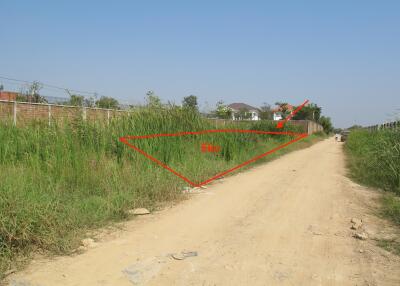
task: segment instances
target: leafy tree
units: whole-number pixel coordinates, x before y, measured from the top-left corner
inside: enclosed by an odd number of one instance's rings
[[[86,98],[84,100],[84,106],[87,107],[96,107],[96,102],[95,98],[91,96],[92,97]]]
[[[301,109],[293,116],[293,120],[306,120],[319,121],[321,114],[322,108],[317,105],[313,103],[312,103],[305,106]]]
[[[34,81],[33,83],[29,85],[25,90],[25,88],[21,89],[21,91],[16,100],[19,101],[25,102],[42,103],[47,103],[47,101],[44,97],[39,94],[39,92],[43,87],[43,85],[37,81]]]
[[[16,98],[16,101],[19,102],[28,102],[28,98],[26,94],[20,93],[19,92]]]
[[[0,92],[4,90],[4,88],[3,84],[0,84]]]
[[[91,107],[95,107],[96,105],[96,100],[95,102],[96,94],[94,94],[94,96],[95,97],[91,96],[88,98],[83,97],[85,96],[73,94],[67,90],[68,95],[69,93],[70,98],[69,100],[63,103],[63,104],[72,106]]]
[[[32,102],[36,103],[40,103],[47,102],[42,96],[40,96],[39,92],[43,87],[43,85],[37,81],[35,81],[29,86],[28,90],[28,94],[31,96]]]
[[[71,94],[70,96],[70,100],[64,103],[65,105],[78,106],[84,106],[84,100],[85,102],[84,96],[77,95]]]
[[[152,108],[160,108],[162,107],[161,100],[157,95],[155,95],[154,91],[148,91],[146,94],[146,101],[147,107]]]
[[[115,99],[111,97],[102,96],[100,99],[95,102],[96,106],[100,108],[114,109],[118,109],[119,107],[119,102]]]
[[[266,103],[264,103],[260,108],[259,116],[261,120],[272,120],[273,118],[273,112],[270,105]]]
[[[195,95],[189,95],[191,96],[184,97],[183,102],[182,100],[182,105],[184,108],[193,110],[198,111],[198,107],[197,98]]]
[[[274,104],[278,106],[283,118],[285,118],[292,112],[289,109],[289,104],[285,102],[277,102]]]
[[[364,128],[360,125],[354,125],[352,126],[346,129],[351,130],[361,129]]]
[[[228,119],[232,117],[232,110],[228,107],[225,105],[223,101],[218,101],[216,105],[216,108],[215,113],[218,118],[224,119]]]
[[[332,124],[331,121],[330,117],[321,116],[318,122],[323,126],[324,132],[328,134],[329,133],[333,132],[334,129]]]
[[[338,134],[342,132],[344,130],[341,128],[334,128],[333,131],[333,133]]]

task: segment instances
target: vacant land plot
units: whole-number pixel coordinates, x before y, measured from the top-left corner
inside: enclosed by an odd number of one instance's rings
[[[17,285],[23,282],[27,285],[121,285],[305,285],[400,285],[400,258],[374,245],[376,240],[389,234],[387,224],[371,213],[371,204],[377,196],[375,192],[369,191],[347,179],[341,143],[328,139],[306,149],[288,154],[279,159],[215,183],[190,199],[171,208],[126,223],[124,231],[114,231],[109,235],[104,234],[97,237],[95,245],[84,254],[35,262],[25,271],[9,278]],[[351,218],[363,221],[357,230],[351,229]],[[369,234],[366,240],[357,239],[353,235],[363,231]]]
[[[0,126],[0,171],[2,179],[0,187],[0,273],[14,266],[16,258],[26,256],[34,250],[49,251],[56,253],[68,253],[79,246],[80,241],[86,230],[102,226],[110,222],[128,218],[128,210],[137,207],[155,208],[159,203],[182,198],[182,191],[187,183],[151,162],[143,156],[133,151],[119,141],[119,136],[204,130],[214,128],[196,113],[176,108],[169,110],[139,110],[128,117],[112,120],[109,125],[98,125],[77,120],[63,125],[53,125],[49,127],[45,124],[38,123],[18,128],[6,125]],[[183,140],[174,140],[167,142],[143,141],[146,146],[141,146],[160,155],[160,159],[199,180],[238,164],[251,155],[290,140],[291,136],[267,136],[262,139],[247,135],[230,135],[218,137],[213,143],[210,138]],[[222,147],[220,155],[201,153],[200,145],[206,141]],[[253,124],[246,123],[242,128],[269,131],[275,128],[270,122],[258,122]],[[284,130],[299,131],[297,128],[289,125]],[[275,152],[269,159],[280,154]]]

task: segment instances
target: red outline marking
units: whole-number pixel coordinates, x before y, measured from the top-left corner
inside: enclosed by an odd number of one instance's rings
[[[176,133],[156,134],[137,136],[130,136],[120,137],[119,140],[126,145],[142,154],[146,157],[167,170],[179,177],[194,187],[198,187],[209,183],[216,179],[245,166],[268,155],[273,153],[308,136],[308,134],[304,133],[297,133],[288,131],[280,132],[267,131],[249,130],[241,130],[233,129],[221,130],[206,130],[194,132],[180,132]],[[260,155],[254,157],[249,160],[242,163],[235,167],[217,174],[209,179],[202,182],[198,183],[193,182],[164,163],[132,144],[128,142],[128,140],[137,139],[144,139],[160,137],[168,137],[188,135],[195,135],[209,133],[222,133],[224,132],[235,133],[233,132],[242,133],[269,134],[278,135],[285,135],[296,136],[296,138],[271,150],[264,153]]]
[[[309,100],[305,100],[305,102],[299,106],[293,111],[283,120],[278,122],[278,125],[277,123],[276,128],[283,128],[285,123],[288,121],[301,109],[309,102]]]

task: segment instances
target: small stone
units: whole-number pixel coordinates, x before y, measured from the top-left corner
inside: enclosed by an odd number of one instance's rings
[[[318,231],[314,231],[313,234],[314,235],[323,235],[323,233]]]
[[[356,233],[355,232],[354,237],[361,240],[367,240],[368,238],[368,234],[364,232],[360,232],[362,233]]]
[[[352,218],[351,221],[351,223],[356,224],[362,224],[362,219],[356,218]]]
[[[360,253],[364,253],[364,250],[362,249],[359,250]]]
[[[357,229],[361,228],[362,224],[362,220],[357,218],[352,218],[351,221],[352,224],[351,229],[357,230]]]
[[[129,210],[128,212],[129,214],[138,215],[143,215],[150,214],[150,211],[148,209],[144,208],[137,208],[133,210]]]
[[[179,253],[173,253],[175,254],[171,254],[171,257],[176,260],[181,260],[185,259],[185,256],[183,254]]]
[[[89,238],[84,239],[82,241],[82,245],[86,248],[91,248],[95,246],[96,244],[93,239]]]
[[[202,187],[195,187],[193,188],[186,188],[181,192],[188,194],[198,194],[203,192]]]
[[[176,260],[182,260],[189,257],[193,257],[198,256],[198,255],[197,251],[183,251],[179,253],[174,253],[170,254],[171,257]]]

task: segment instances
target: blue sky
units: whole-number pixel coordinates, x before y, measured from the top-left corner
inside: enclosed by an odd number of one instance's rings
[[[180,102],[183,97],[194,93],[204,107],[206,101],[211,108],[219,100],[226,102],[244,102],[258,107],[264,102],[273,104],[278,100],[300,105],[306,98],[322,106],[324,114],[331,117],[336,127],[344,127],[356,124],[368,125],[382,122],[393,117],[400,107],[400,1],[170,1],[4,1],[0,2],[1,19],[0,26],[0,75],[31,81],[36,80],[73,89],[93,91],[116,98],[123,102],[136,103],[143,102],[146,91],[153,90],[165,101]],[[0,79],[6,89],[17,89],[19,85]],[[46,95],[65,96],[56,90],[42,90]]]

